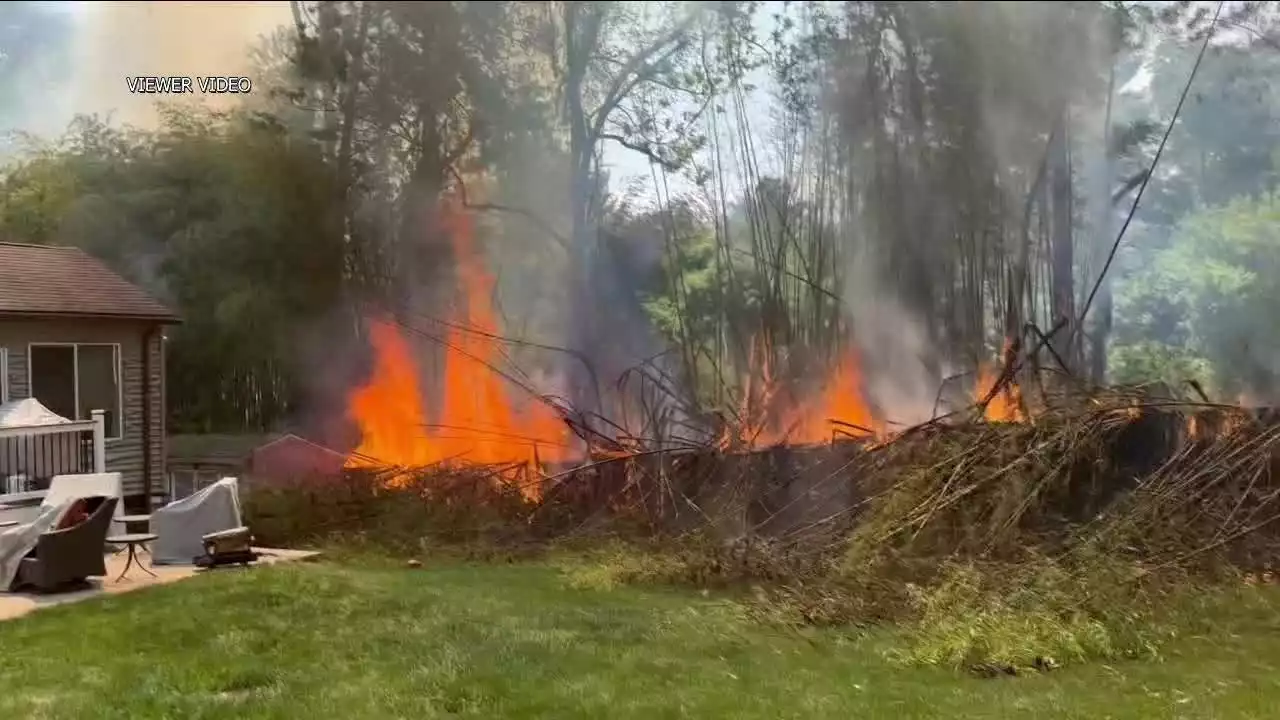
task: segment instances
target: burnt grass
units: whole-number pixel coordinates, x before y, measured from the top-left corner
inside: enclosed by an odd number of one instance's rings
[[[322,545],[416,559],[447,555],[492,560],[559,558],[567,573],[585,583],[681,585],[736,593],[764,620],[800,624],[870,626],[891,623],[906,631],[898,659],[911,663],[948,664],[996,674],[1100,658],[1153,657],[1198,605],[1243,582],[1264,582],[1271,577],[1270,560],[1280,548],[1279,425],[1270,417],[1234,408],[1116,397],[1040,414],[1033,423],[939,422],[916,427],[882,443],[854,442],[736,452],[714,450],[636,453],[531,477],[524,468],[391,468],[254,488],[246,500],[246,513],[260,543],[293,546]]]

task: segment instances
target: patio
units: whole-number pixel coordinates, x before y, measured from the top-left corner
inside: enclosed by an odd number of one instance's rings
[[[180,565],[150,566],[148,557],[143,554],[142,560],[155,577],[150,576],[135,565],[123,580],[117,580],[126,563],[126,552],[106,555],[107,576],[103,578],[90,578],[88,587],[81,590],[47,594],[0,592],[0,621],[16,618],[41,608],[84,600],[102,595],[119,594],[152,586],[176,582],[206,572],[214,573],[252,571],[252,567],[242,569],[237,566],[206,570],[192,566]],[[293,550],[255,547],[254,551],[260,556],[256,564],[269,564],[307,560],[317,557],[320,553],[313,551]]]

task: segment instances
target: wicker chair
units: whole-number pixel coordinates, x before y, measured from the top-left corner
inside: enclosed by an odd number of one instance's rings
[[[83,582],[89,577],[106,575],[104,552],[118,498],[110,497],[86,498],[91,510],[86,519],[72,527],[43,533],[39,538],[33,551],[22,560],[10,589],[15,590],[33,588],[41,592],[47,592]]]

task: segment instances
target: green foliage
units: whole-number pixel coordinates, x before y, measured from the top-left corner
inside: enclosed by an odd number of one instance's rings
[[[1089,568],[1065,568],[1048,560],[1026,566],[996,569],[964,564],[947,567],[937,585],[909,588],[910,600],[917,617],[907,624],[903,645],[888,652],[892,660],[910,664],[946,665],[964,669],[983,664],[1021,668],[1082,662],[1090,660],[1158,657],[1158,648],[1174,632],[1156,620],[1153,601],[1133,584],[1133,569],[1098,556]]]
[[[117,130],[94,118],[80,118],[60,141],[47,145],[8,169],[0,182],[0,230],[21,241],[79,245],[172,304],[185,322],[171,332],[167,358],[171,426],[180,431],[264,429],[277,422],[296,400],[299,333],[337,306],[345,281],[346,252],[332,202],[335,195],[331,172],[314,148],[246,118],[170,112],[162,129],[152,132]]]
[[[79,191],[77,174],[54,153],[44,152],[11,169],[5,179],[3,197],[0,201],[0,216],[7,231],[14,237],[40,243],[56,240],[63,215],[77,198]]]
[[[526,539],[524,517],[530,509],[525,498],[511,485],[499,485],[488,473],[437,469],[404,476],[403,484],[393,488],[385,487],[385,474],[350,471],[337,478],[300,478],[298,482],[277,483],[253,488],[245,501],[246,522],[252,526],[260,542],[279,547],[335,543],[403,555],[417,556],[441,547],[501,545],[503,540]]]
[[[1209,361],[1194,355],[1188,350],[1153,341],[1143,341],[1114,347],[1109,356],[1109,371],[1112,381],[1122,384],[1160,383],[1169,388],[1184,388],[1190,380],[1203,384],[1213,375]]]
[[[656,292],[650,293],[645,307],[657,329],[675,345],[690,339],[693,344],[709,342],[714,335],[723,290],[715,262],[716,240],[707,228],[698,228],[695,233],[670,244],[661,272],[654,285]]]
[[[555,564],[565,576],[570,587],[594,590],[611,590],[627,585],[658,585],[675,583],[687,570],[687,558],[675,553],[658,548],[640,549],[633,544],[615,540],[598,544],[587,553],[561,552],[555,558]]]
[[[744,566],[733,550],[694,537],[672,545],[597,539],[590,550],[562,549],[550,555],[570,586],[586,590],[614,590],[626,586],[695,586],[708,591],[749,590],[738,595],[754,618],[769,623],[848,627],[886,620],[893,626],[893,641],[880,648],[883,656],[895,665],[938,666],[968,671],[1049,669],[1103,660],[1157,660],[1180,637],[1222,630],[1214,624],[1249,595],[1229,585],[1200,586],[1184,577],[1165,577],[1160,585],[1141,580],[1142,566],[1106,553],[1083,553],[1066,562],[1043,557],[1016,565],[969,561],[944,564],[932,580],[920,584],[903,575],[891,580],[868,568],[845,568],[829,578],[785,567],[778,554],[764,546],[755,549],[754,567]]]
[[[1236,198],[1273,189],[1280,177],[1272,150],[1280,139],[1280,134],[1272,121],[1280,107],[1275,78],[1280,67],[1280,54],[1273,49],[1225,46],[1214,49],[1203,64],[1167,147],[1168,156],[1161,160],[1153,207],[1159,214],[1190,211],[1223,204]],[[1151,65],[1152,74],[1148,116],[1167,117],[1184,85],[1198,47],[1167,38],[1156,46]]]
[[[1244,198],[1192,215],[1178,225],[1168,248],[1157,252],[1147,268],[1123,284],[1117,299],[1117,316],[1121,319],[1112,366],[1117,378],[1180,381],[1194,376],[1209,382],[1221,393],[1268,393],[1280,386],[1280,334],[1273,323],[1280,306],[1280,197],[1268,195],[1255,199]]]

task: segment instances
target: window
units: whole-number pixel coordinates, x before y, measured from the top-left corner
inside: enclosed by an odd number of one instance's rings
[[[189,469],[188,468],[169,470],[169,500],[173,501],[187,497],[217,482],[224,474],[209,470],[202,470],[197,468]]]
[[[119,439],[122,435],[121,369],[119,344],[34,344],[29,347],[28,368],[31,395],[50,410],[66,418],[83,421],[92,419],[91,412],[97,408],[105,411],[105,434],[107,439]]]
[[[194,470],[183,469],[181,470],[172,470],[168,473],[169,477],[169,484],[168,493],[170,501],[180,499],[188,496],[194,492],[197,482],[198,473]]]
[[[8,353],[7,348],[0,347],[0,405],[7,403],[9,399],[8,364]]]

